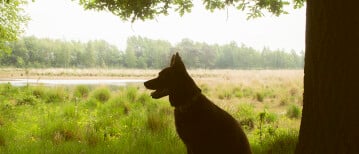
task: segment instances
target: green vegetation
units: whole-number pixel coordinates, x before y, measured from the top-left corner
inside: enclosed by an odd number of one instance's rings
[[[89,94],[90,90],[88,89],[90,88],[84,85],[80,85],[76,86],[76,87],[73,93],[73,94],[76,99],[82,98],[86,98]]]
[[[133,86],[127,87],[90,87],[83,85],[72,87],[53,87],[33,86],[15,87],[9,84],[1,84],[0,89],[0,153],[186,153],[185,147],[177,135],[174,127],[173,110],[166,98],[158,100],[152,99],[147,91],[140,87]],[[301,97],[300,92],[290,93],[291,89],[297,85],[286,85],[270,83],[271,90],[267,88],[260,88],[257,84],[234,86],[229,86],[223,83],[207,82],[201,79],[201,87],[204,87],[206,95],[223,108],[232,114],[242,125],[248,137],[254,153],[293,153],[297,142],[300,119],[295,118],[300,112],[300,108],[295,105],[295,111],[287,111]],[[283,96],[291,97],[289,105],[280,103]],[[262,99],[258,99],[258,94],[264,95]]]
[[[110,97],[111,93],[110,95],[110,90],[104,87],[103,87],[96,89],[93,93],[93,98],[100,102],[104,103],[108,101]]]
[[[23,87],[14,87],[9,84],[0,85],[0,153],[164,153],[185,153],[184,146],[177,136],[174,128],[173,121],[172,110],[167,101],[161,100],[155,101],[145,93],[137,91],[137,88],[133,87],[111,90],[105,87],[93,88],[82,86],[71,88],[60,87],[56,88],[38,87],[27,86]],[[76,93],[82,93],[79,98]],[[87,90],[89,94],[85,94]]]
[[[23,6],[28,2],[25,0],[1,0],[0,3],[0,57],[7,53],[11,52],[11,50],[10,45],[9,47],[10,42],[15,41],[23,31],[27,22],[29,18],[24,12]]]
[[[293,104],[292,104],[288,107],[287,112],[288,113],[286,113],[288,117],[293,118],[300,118],[302,114],[301,111],[301,110],[297,105]]]
[[[169,12],[173,12],[179,13],[182,17],[185,13],[189,13],[194,5],[195,1],[189,0],[179,0],[173,1],[163,0],[151,1],[144,3],[140,1],[123,1],[119,2],[114,0],[80,0],[80,4],[84,6],[85,9],[91,9],[103,11],[109,11],[124,20],[130,20],[133,22],[137,20],[144,20],[153,19],[157,16],[162,14],[167,16]],[[247,13],[247,19],[261,17],[265,11],[277,16],[288,13],[284,10],[284,6],[289,5],[291,1],[295,9],[303,6],[304,0],[283,1],[281,0],[265,0],[267,1],[259,0],[254,1],[248,0],[227,0],[223,1],[215,0],[203,0],[200,2],[204,5],[206,9],[213,12],[215,10],[222,10],[229,7],[233,7],[239,10]]]
[[[86,43],[71,41],[44,39],[40,39],[33,37],[25,37],[11,44],[12,50],[12,54],[0,57],[0,66],[5,67],[32,68],[142,68],[146,68],[157,69],[166,67],[169,63],[170,56],[175,52],[180,52],[181,55],[188,68],[225,69],[299,69],[303,68],[304,52],[299,53],[295,51],[288,52],[281,50],[272,50],[265,48],[259,51],[244,45],[238,45],[234,42],[222,45],[211,45],[204,43],[194,42],[188,39],[183,39],[180,43],[173,45],[164,40],[154,40],[146,38],[133,36],[127,39],[127,47],[125,51],[119,51],[115,46],[100,40],[94,41],[90,41]]]

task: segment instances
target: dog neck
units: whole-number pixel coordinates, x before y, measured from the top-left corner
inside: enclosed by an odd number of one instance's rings
[[[183,104],[176,106],[175,105],[175,109],[179,111],[180,112],[185,112],[189,110],[192,106],[196,104],[196,103],[202,95],[201,92],[199,92],[195,94],[190,98],[186,101],[182,102]]]
[[[175,107],[176,109],[179,108],[182,110],[189,107],[197,103],[195,103],[202,94],[201,95],[201,90],[195,83],[193,79],[189,76],[187,72],[182,73],[184,74],[180,74],[179,78],[176,83],[176,84],[173,89],[170,90],[169,99],[171,106]]]

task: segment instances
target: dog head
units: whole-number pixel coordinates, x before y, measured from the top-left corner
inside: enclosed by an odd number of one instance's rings
[[[181,73],[187,73],[184,64],[181,59],[178,53],[176,53],[176,54],[172,56],[171,63],[169,67],[165,68],[161,71],[159,73],[158,77],[147,81],[144,84],[147,89],[155,90],[155,91],[151,93],[152,98],[157,99],[170,95],[174,90],[178,84],[178,74]]]

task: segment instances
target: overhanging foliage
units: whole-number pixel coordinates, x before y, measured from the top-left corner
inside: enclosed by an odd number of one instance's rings
[[[191,12],[191,9],[194,5],[192,0],[79,0],[80,4],[84,6],[85,9],[92,9],[100,11],[109,11],[124,20],[130,20],[133,22],[140,19],[141,20],[153,19],[157,16],[161,14],[168,15],[170,9],[179,13],[181,16],[187,13]],[[284,6],[290,4],[290,2],[281,0],[201,0],[206,9],[211,11],[218,10],[226,9],[228,7],[235,7],[239,10],[247,12],[249,19],[263,16],[263,11],[267,11],[277,16],[287,13],[284,9]],[[292,1],[294,8],[299,8],[303,6],[305,0],[294,0]]]

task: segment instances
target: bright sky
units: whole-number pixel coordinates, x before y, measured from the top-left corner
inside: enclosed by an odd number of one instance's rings
[[[76,1],[66,0],[38,0],[29,3],[26,9],[32,19],[28,25],[25,35],[29,36],[33,35],[42,38],[52,38],[68,40],[78,40],[85,41],[97,39],[101,39],[119,47],[120,51],[126,49],[126,41],[129,36],[141,36],[156,39],[168,40],[174,45],[185,38],[201,42],[224,44],[233,41],[247,45],[259,49],[266,47],[273,49],[283,49],[288,51],[292,49],[299,51],[304,50],[305,22],[305,8],[297,10],[289,9],[289,14],[278,17],[269,14],[264,17],[256,19],[246,20],[246,14],[231,8],[226,11],[216,11],[212,13],[204,9],[200,3],[193,8],[191,13],[181,17],[176,13],[172,13],[168,16],[159,16],[156,20],[143,22],[139,21],[132,23],[128,21],[123,21],[118,17],[106,12],[85,11]]]

